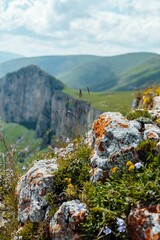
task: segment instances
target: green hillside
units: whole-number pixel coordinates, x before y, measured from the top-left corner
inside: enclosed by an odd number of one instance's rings
[[[121,79],[123,80],[119,81],[119,83],[120,87],[115,86],[113,89],[114,90],[119,90],[123,89],[130,90],[134,88],[145,88],[148,86],[155,84],[160,84],[160,56],[156,56],[154,57],[143,64],[129,70],[130,71],[123,72],[121,75]]]
[[[80,88],[85,89],[87,85],[92,91],[104,91],[112,88],[119,84],[121,77],[121,73],[141,64],[153,58],[157,54],[147,53],[129,53],[131,54],[126,54],[117,56],[109,57],[101,57],[97,59],[94,61],[87,63],[88,64],[85,63],[69,71],[59,75],[57,77],[67,85],[72,88]],[[125,88],[122,90],[126,90]]]
[[[88,102],[92,105],[92,107],[103,112],[112,111],[118,111],[124,114],[125,114],[129,111],[130,111],[132,103],[134,96],[133,92],[129,91],[122,92],[92,92],[88,93],[87,91],[82,91],[82,96],[81,100],[84,100]],[[79,99],[79,92],[80,91],[67,88],[66,87],[63,91],[67,94],[72,96],[75,98]]]
[[[35,137],[35,133],[33,130],[29,130],[26,128],[18,124],[14,123],[6,123],[2,122],[2,127],[0,131],[0,136],[2,136],[4,137],[0,139],[0,151],[5,153],[7,151],[6,147],[9,149],[11,149],[11,145],[13,150],[14,148],[15,150],[15,161],[17,162],[17,166],[20,170],[22,166],[27,163],[27,158],[29,157],[39,149],[41,143],[41,139],[39,139]],[[3,161],[1,157],[0,159],[0,162]],[[5,147],[3,140],[4,140],[6,145]]]
[[[71,56],[67,55],[69,56],[50,56],[34,57],[24,58],[8,61],[0,65],[0,76],[4,76],[7,73],[19,70],[20,68],[25,67],[31,65],[36,65],[42,69],[43,70],[52,75],[56,76],[59,74],[74,68],[80,65],[80,64],[88,62],[94,59],[95,59],[99,58],[95,56],[84,55],[78,56],[79,55]]]
[[[110,66],[102,62],[98,61],[93,61],[95,62],[90,62],[86,64],[84,64],[68,72],[58,76],[58,78],[62,81],[68,86],[72,88],[79,88],[84,89],[88,86],[92,91],[102,91],[110,88],[116,84],[117,79],[115,75],[111,70]],[[112,81],[109,80],[112,79]]]
[[[119,56],[104,57],[85,55],[59,56],[51,56],[37,57],[16,59],[0,64],[0,76],[2,76],[9,72],[12,72],[26,66],[33,64],[64,82],[68,87],[78,89],[84,89],[88,86],[91,91],[105,91],[110,89],[115,90],[123,90],[132,89],[135,85],[134,83],[132,87],[128,73],[131,74],[140,66],[147,64],[147,68],[150,68],[150,60],[154,58],[158,60],[159,55],[152,53],[128,53],[130,54],[117,55]],[[145,76],[143,72],[140,73],[144,76],[144,83],[145,81]],[[141,86],[141,80],[138,84]]]

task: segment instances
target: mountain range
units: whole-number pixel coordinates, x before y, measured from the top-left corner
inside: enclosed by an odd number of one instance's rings
[[[0,52],[0,63],[2,63],[6,61],[10,61],[9,60],[20,58],[25,56],[23,56],[18,54],[7,52]]]
[[[25,67],[33,64],[39,67],[46,72],[50,74],[60,80],[66,85],[71,88],[78,89],[86,89],[88,86],[91,91],[105,91],[112,90],[110,91],[127,90],[132,90],[135,88],[142,88],[152,84],[158,84],[160,81],[160,55],[153,53],[129,53],[122,55],[107,57],[87,55],[55,56],[28,57],[24,57],[13,59],[0,63],[0,75],[1,77],[10,72],[16,71],[23,67]]]

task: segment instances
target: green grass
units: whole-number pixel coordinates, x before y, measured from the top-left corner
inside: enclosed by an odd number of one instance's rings
[[[160,57],[158,56],[156,56],[151,59],[147,61],[143,64],[140,64],[139,66],[132,68],[127,71],[120,73],[121,77],[120,88],[122,89],[129,89],[131,85],[132,87],[145,88],[152,85],[159,84],[160,80]],[[114,90],[119,89],[119,87],[115,86],[114,89]],[[128,84],[129,82],[130,84],[130,85]]]
[[[88,93],[88,92],[83,91],[81,100],[87,101],[87,102],[91,104],[93,108],[97,109],[104,112],[111,111],[118,111],[125,114],[129,111],[130,111],[132,102],[134,97],[132,92],[111,92],[113,93],[107,92],[90,92],[90,96]],[[78,99],[79,97],[79,92],[80,91],[67,88],[65,88],[64,91],[67,94],[72,96],[73,97]]]
[[[41,140],[41,139],[35,137],[35,131],[31,130],[29,130],[26,128],[18,124],[14,123],[2,123],[4,124],[1,131],[1,135],[2,135],[7,147],[14,145],[15,147],[15,160],[17,163],[17,168],[20,170],[23,165],[27,163],[27,157],[36,152],[38,147],[40,146]],[[2,141],[0,139],[0,151],[2,152],[6,152],[6,149]],[[25,151],[27,147],[28,149],[29,150]]]

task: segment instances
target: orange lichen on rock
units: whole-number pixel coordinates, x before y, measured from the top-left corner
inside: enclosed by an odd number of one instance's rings
[[[152,206],[152,205],[148,207],[149,212],[153,213],[157,213],[160,214],[160,205],[154,206],[156,205]],[[160,220],[160,219],[159,218],[159,220]]]
[[[42,189],[39,195],[42,196],[44,196],[46,194],[46,190],[44,189]]]
[[[148,136],[150,138],[156,138],[156,135],[153,133],[149,133]]]
[[[103,144],[104,143],[100,142],[98,147],[99,151],[104,152],[105,148],[104,150]]]
[[[149,226],[145,232],[145,240],[159,240],[160,238],[159,234],[152,234],[151,226],[150,228]]]
[[[98,141],[104,134],[105,132],[105,127],[106,127],[110,124],[111,120],[111,119],[110,117],[106,118],[104,114],[100,115],[99,117],[94,123],[93,127],[95,135]]]
[[[117,123],[120,127],[124,128],[128,128],[129,127],[128,124],[121,123]]]
[[[59,231],[60,227],[60,224],[57,224],[54,229],[55,232]],[[50,227],[51,229],[51,226]]]
[[[128,218],[128,226],[131,236],[132,239],[135,240],[160,240],[159,236],[160,236],[159,228],[160,212],[160,205],[156,205],[154,206],[142,207],[142,208],[137,206],[136,208],[132,209],[132,210]]]

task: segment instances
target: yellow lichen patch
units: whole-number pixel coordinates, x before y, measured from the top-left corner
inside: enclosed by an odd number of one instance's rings
[[[98,141],[104,134],[105,132],[105,127],[106,127],[110,124],[111,120],[111,119],[110,117],[106,118],[104,114],[100,115],[99,117],[94,123],[93,127],[95,135]]]

